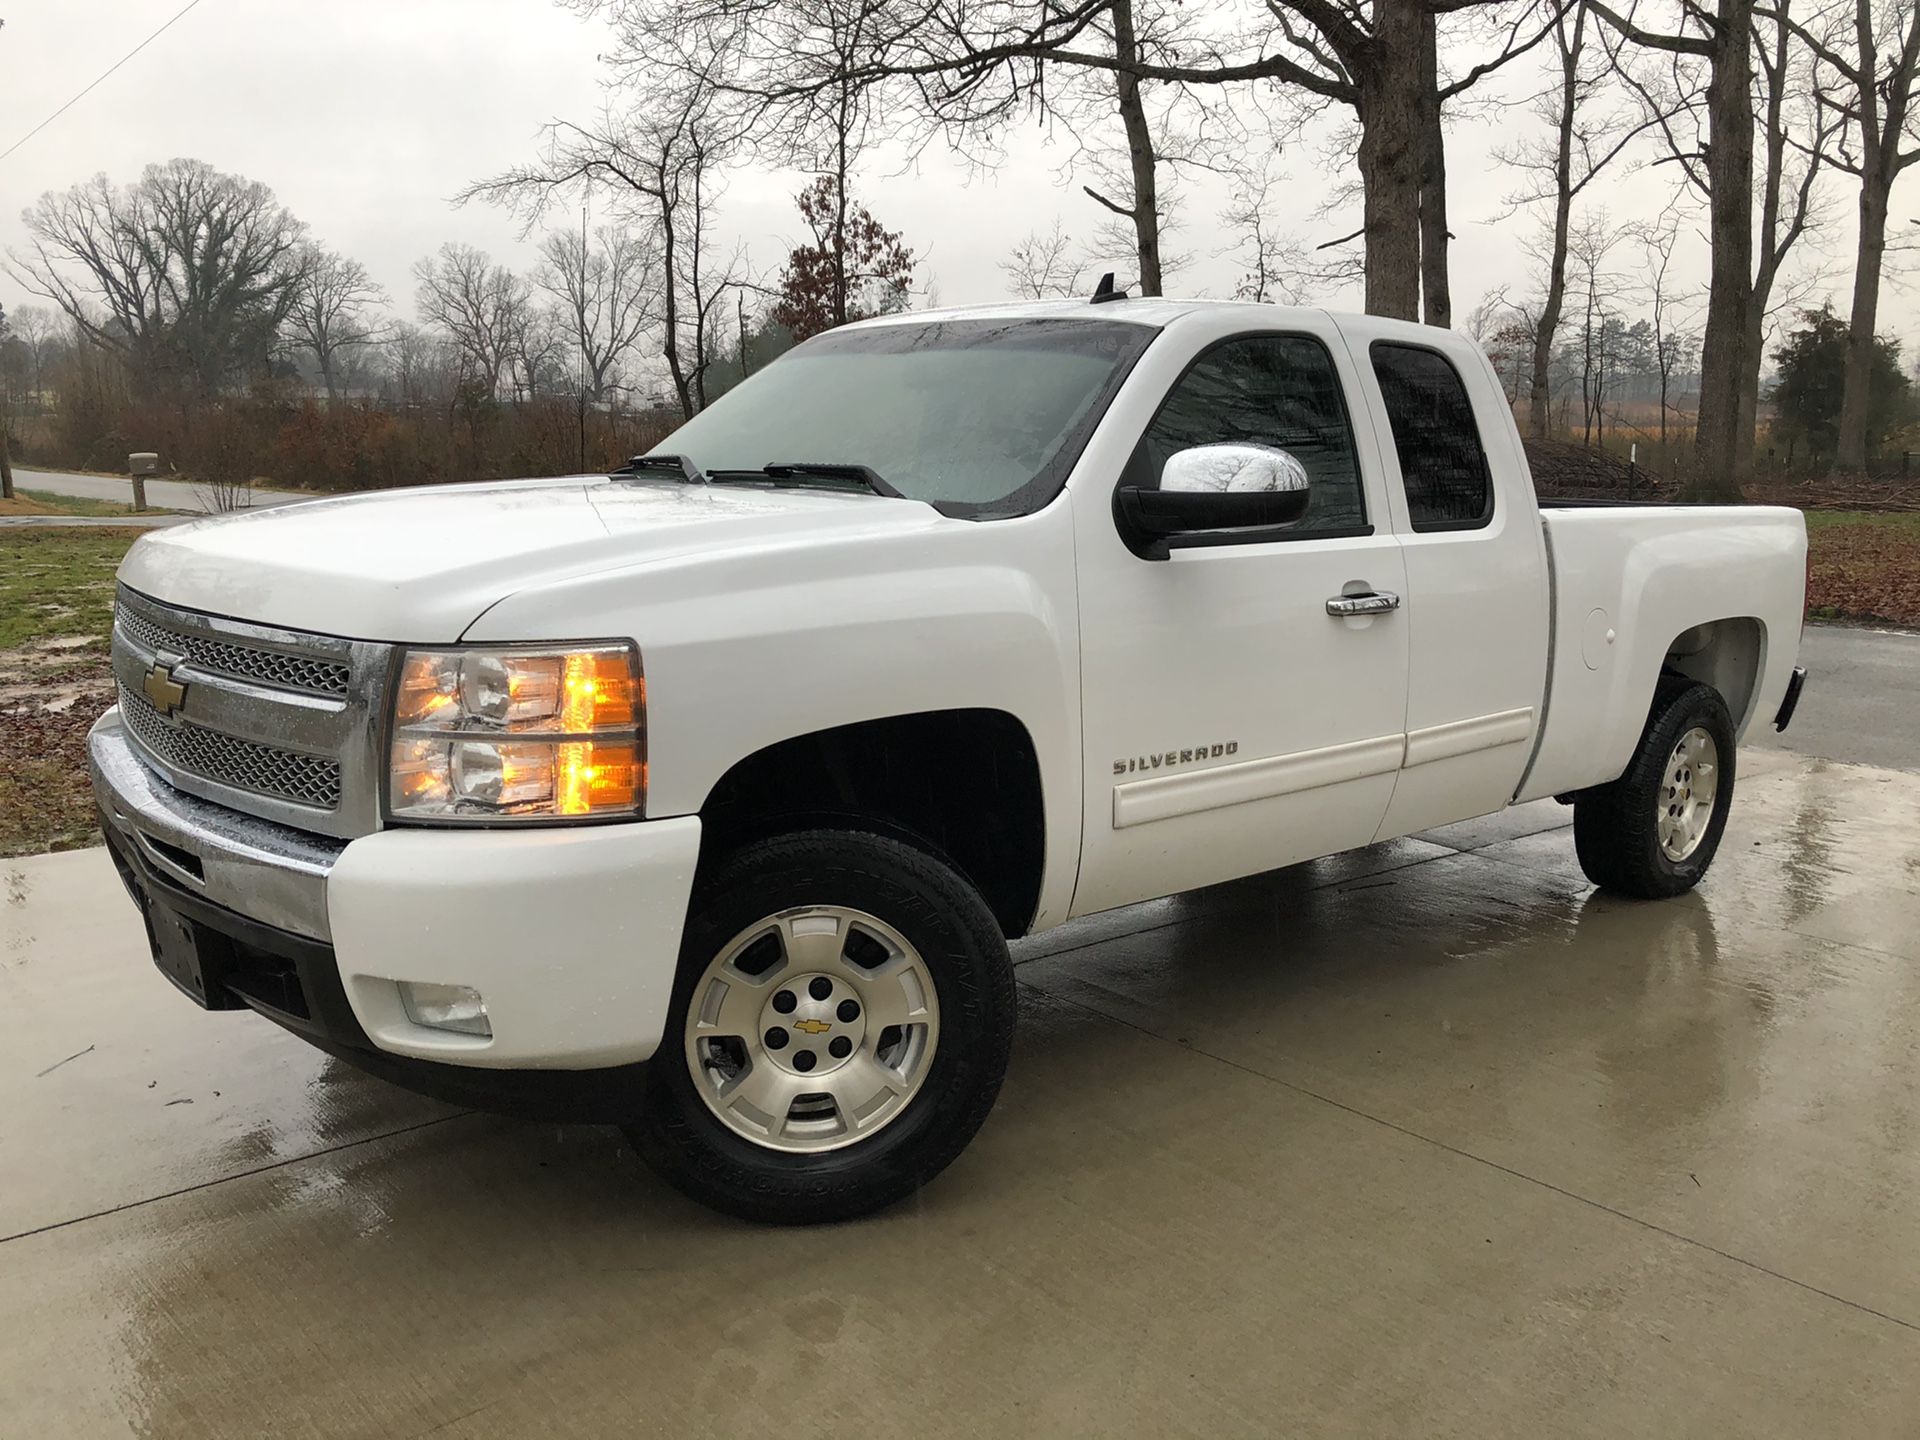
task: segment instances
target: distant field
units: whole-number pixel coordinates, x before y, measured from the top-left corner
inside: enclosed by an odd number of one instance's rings
[[[1884,622],[1920,628],[1920,514],[1894,514],[1839,511],[1811,511],[1806,514],[1809,536],[1808,614],[1813,618]]]

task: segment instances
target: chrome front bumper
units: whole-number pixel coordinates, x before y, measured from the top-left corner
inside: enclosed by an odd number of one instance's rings
[[[117,707],[105,713],[89,734],[88,750],[92,784],[103,822],[166,878],[192,894],[265,925],[324,942],[331,941],[327,904],[327,877],[348,843],[256,818],[181,792],[162,781],[135,753]]]

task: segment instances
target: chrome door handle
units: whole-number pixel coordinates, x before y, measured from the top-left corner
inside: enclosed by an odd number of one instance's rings
[[[1367,592],[1362,594],[1334,596],[1324,603],[1328,615],[1341,618],[1386,613],[1397,609],[1401,603],[1400,596],[1392,592]]]

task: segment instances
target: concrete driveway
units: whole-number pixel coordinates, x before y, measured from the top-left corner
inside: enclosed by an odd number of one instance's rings
[[[655,1182],[612,1129],[542,1127],[456,1112],[358,1076],[248,1014],[202,1014],[161,981],[100,850],[0,863],[0,1435],[685,1436],[1915,1435],[1920,1396],[1920,775],[1749,749],[1719,866],[1697,896],[1655,905],[1598,898],[1575,870],[1564,810],[1552,804],[1077,923],[1018,947],[1023,1012],[1014,1067],[996,1113],[970,1151],[915,1202],[865,1223],[803,1232],[757,1229],[704,1213]]]

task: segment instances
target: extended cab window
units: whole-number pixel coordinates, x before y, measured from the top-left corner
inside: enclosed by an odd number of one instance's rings
[[[1340,382],[1328,352],[1319,341],[1306,335],[1248,336],[1221,342],[1202,354],[1175,385],[1143,437],[1128,467],[1127,483],[1154,489],[1168,458],[1182,449],[1215,443],[1250,442],[1286,450],[1305,466],[1312,487],[1305,517],[1284,538],[1324,538],[1330,533],[1364,533],[1367,525],[1352,435]]]
[[[1465,386],[1450,361],[1435,351],[1416,346],[1377,341],[1371,348],[1371,360],[1393,434],[1413,529],[1419,532],[1484,526],[1492,516],[1493,493],[1489,469]]]

